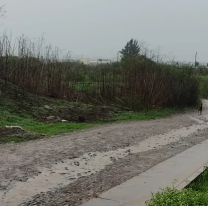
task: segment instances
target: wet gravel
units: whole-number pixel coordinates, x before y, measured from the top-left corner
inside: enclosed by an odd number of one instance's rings
[[[129,155],[125,158],[118,160],[107,166],[102,170],[94,174],[87,177],[81,177],[76,181],[66,187],[61,188],[56,190],[45,193],[39,194],[35,196],[29,201],[20,205],[23,206],[29,206],[33,205],[40,206],[78,206],[92,198],[96,198],[99,194],[128,180],[131,178],[136,176],[161,162],[166,160],[195,145],[207,139],[208,137],[208,130],[205,130],[191,135],[187,138],[183,138],[179,141],[172,143],[161,148],[136,154],[132,154],[129,150]]]

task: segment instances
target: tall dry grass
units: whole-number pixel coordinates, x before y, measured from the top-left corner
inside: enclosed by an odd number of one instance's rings
[[[5,83],[11,82],[19,87],[24,92],[28,91],[35,94],[67,99],[71,101],[78,101],[89,102],[99,104],[115,105],[134,110],[140,110],[155,107],[171,107],[176,106],[181,107],[195,105],[198,97],[198,80],[193,70],[188,67],[177,68],[176,66],[164,64],[158,60],[160,56],[153,56],[147,59],[146,54],[135,59],[129,59],[123,62],[114,63],[109,65],[99,65],[92,67],[69,61],[65,62],[61,62],[59,57],[60,53],[58,49],[50,46],[44,46],[43,38],[34,42],[23,36],[14,41],[5,32],[0,39],[0,78],[5,80]]]

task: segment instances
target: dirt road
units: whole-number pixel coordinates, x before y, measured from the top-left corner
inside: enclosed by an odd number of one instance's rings
[[[25,206],[31,205],[52,206],[78,206],[90,199],[111,188],[152,167],[160,162],[165,160],[208,138],[208,112],[206,109],[202,116],[198,116],[197,112],[192,112],[163,119],[148,121],[133,122],[114,124],[102,126],[87,130],[40,140],[17,144],[0,145],[0,206],[16,206],[20,205]],[[203,104],[208,105],[208,101],[205,100]]]

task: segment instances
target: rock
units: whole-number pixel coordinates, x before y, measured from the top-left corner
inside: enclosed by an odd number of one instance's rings
[[[2,183],[0,185],[2,187],[7,187],[9,183],[6,181]]]
[[[68,121],[63,119],[63,120],[60,121],[62,122],[68,122]]]
[[[5,128],[8,128],[13,129],[13,128],[17,129],[24,130],[21,126],[5,126]]]
[[[116,161],[115,157],[110,157],[110,159],[113,163],[114,162]]]
[[[73,159],[78,158],[78,155],[74,154],[72,155],[71,155],[67,158],[69,159]]]
[[[46,105],[43,107],[50,110],[52,110],[52,108],[50,106]]]
[[[53,120],[57,117],[53,116],[49,116],[45,118],[48,120]]]
[[[70,181],[76,180],[76,178],[69,178]]]
[[[73,163],[75,164],[73,165],[79,166],[81,164],[77,161]]]

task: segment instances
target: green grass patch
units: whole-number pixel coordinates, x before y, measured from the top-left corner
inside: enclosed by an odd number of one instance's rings
[[[168,116],[177,112],[176,110],[167,109],[163,110],[153,110],[145,112],[120,112],[116,113],[112,119],[104,119],[91,124],[83,123],[46,123],[40,122],[36,120],[29,115],[24,113],[16,113],[4,107],[0,107],[0,127],[11,126],[20,126],[26,130],[35,133],[25,134],[21,134],[9,136],[2,136],[0,139],[0,143],[4,143],[13,142],[17,143],[25,141],[33,140],[43,137],[36,133],[44,134],[50,136],[60,134],[67,133],[79,130],[90,128],[96,125],[101,124],[108,122],[134,121],[143,120],[149,120]]]
[[[31,110],[24,110],[24,108],[18,107],[14,101],[1,102],[0,107],[0,127],[11,126],[20,126],[26,130],[32,132],[29,134],[22,134],[6,136],[1,136],[0,143],[14,142],[16,143],[41,138],[42,136],[36,134],[44,134],[48,136],[72,132],[78,130],[90,128],[96,125],[101,124],[113,122],[132,121],[149,120],[166,117],[177,113],[182,112],[182,110],[168,109],[148,110],[150,111],[136,112],[116,111],[111,118],[101,119],[92,123],[61,123],[63,122],[55,123],[45,123],[34,119],[33,115],[37,113],[38,114],[47,114],[47,112],[50,117],[50,111],[54,111],[60,109],[58,108],[77,107],[82,108],[82,110],[89,109],[91,105],[75,103],[72,103],[64,101],[55,100],[51,102],[43,102],[43,104],[39,106],[32,106],[28,108]]]
[[[1,111],[0,114],[1,115],[0,120],[0,127],[9,126],[20,126],[27,130],[35,132],[42,133],[48,135],[53,135],[70,132],[77,130],[84,129],[92,127],[92,124],[78,123],[51,123],[47,124],[45,123],[39,122],[33,119],[33,118],[26,115],[22,116],[19,116],[15,114],[12,114],[7,111]]]
[[[25,128],[31,131],[42,133],[50,136],[53,135],[61,134],[66,133],[72,132],[78,130],[90,128],[94,125],[93,124],[77,123],[49,123],[51,124],[39,123],[39,122],[33,125],[26,126]]]
[[[174,188],[168,188],[162,191],[155,194],[152,199],[146,202],[146,206],[207,206],[208,204],[208,169],[206,168],[204,172],[194,181],[190,184],[184,189],[182,190],[178,190]]]
[[[113,119],[113,120],[118,122],[125,121],[135,121],[148,120],[152,120],[156,119],[163,118],[176,114],[182,113],[189,109],[179,109],[165,108],[163,109],[156,109],[144,111],[138,112],[128,112],[120,111],[116,113]]]
[[[196,108],[175,109],[171,108],[166,108],[162,109],[155,109],[144,111],[139,112],[129,111],[117,111],[111,118],[105,119],[101,119],[95,122],[98,124],[110,123],[115,122],[123,122],[134,121],[153,120],[163,118],[176,114],[185,113],[183,112],[189,111]]]
[[[30,116],[26,114],[18,114],[11,112],[11,111],[1,107],[0,110],[0,127],[11,126],[20,126],[26,130],[39,133],[45,134],[50,136],[51,135],[61,134],[78,130],[83,129],[89,128],[93,126],[92,124],[78,123],[51,123],[47,124],[42,122],[40,122],[34,119]],[[2,141],[0,140],[1,144],[2,142],[6,142],[13,141],[18,142],[23,141],[23,139],[29,140],[35,138],[31,136],[25,136],[21,137],[21,135],[18,136],[7,137],[7,140]]]

